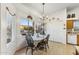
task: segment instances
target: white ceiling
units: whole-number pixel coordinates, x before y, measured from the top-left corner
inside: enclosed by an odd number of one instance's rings
[[[46,3],[45,6],[45,14],[48,15],[49,15],[56,11],[64,8],[68,8],[68,10],[69,10],[75,7],[79,7],[79,3]],[[43,8],[42,3],[23,3],[23,5],[38,12],[38,13],[42,14],[43,10]]]

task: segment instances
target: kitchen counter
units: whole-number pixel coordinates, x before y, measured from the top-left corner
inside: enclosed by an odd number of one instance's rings
[[[79,31],[67,31],[67,34],[74,34],[79,35]]]

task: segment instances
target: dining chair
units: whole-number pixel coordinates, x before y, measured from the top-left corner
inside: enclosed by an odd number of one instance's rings
[[[50,37],[49,33],[45,39],[44,38],[45,42],[45,43],[49,49],[48,40],[49,42],[49,35]]]
[[[38,43],[36,47],[36,49],[40,49],[38,50],[45,49],[47,52],[47,46],[49,48],[48,42],[50,34],[49,36],[49,33],[46,37],[46,38],[43,39],[39,42]]]
[[[30,34],[28,34],[30,33],[26,34],[26,39],[27,43],[26,50],[26,54],[27,54],[28,49],[31,49],[31,53],[33,56],[33,51],[35,44],[34,46],[34,41]]]
[[[76,55],[79,55],[79,46],[74,46],[75,50],[75,53],[72,54]]]

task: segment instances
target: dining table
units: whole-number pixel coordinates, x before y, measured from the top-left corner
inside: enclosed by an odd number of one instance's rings
[[[38,42],[39,42],[43,39],[46,38],[47,35],[38,35],[40,36],[34,35],[36,36],[32,36],[32,37],[34,41],[35,46],[37,46]]]
[[[31,37],[34,39],[32,40],[41,40],[47,37],[45,36],[47,35],[41,35],[37,36],[35,35]]]

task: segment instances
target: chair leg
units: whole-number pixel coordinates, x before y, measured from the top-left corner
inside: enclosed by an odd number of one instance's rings
[[[26,53],[27,55],[28,48],[27,46],[26,49]]]
[[[47,48],[45,43],[45,52],[47,52]]]
[[[49,47],[49,45],[47,44],[48,49]]]
[[[31,47],[31,53],[33,56],[33,47]]]

